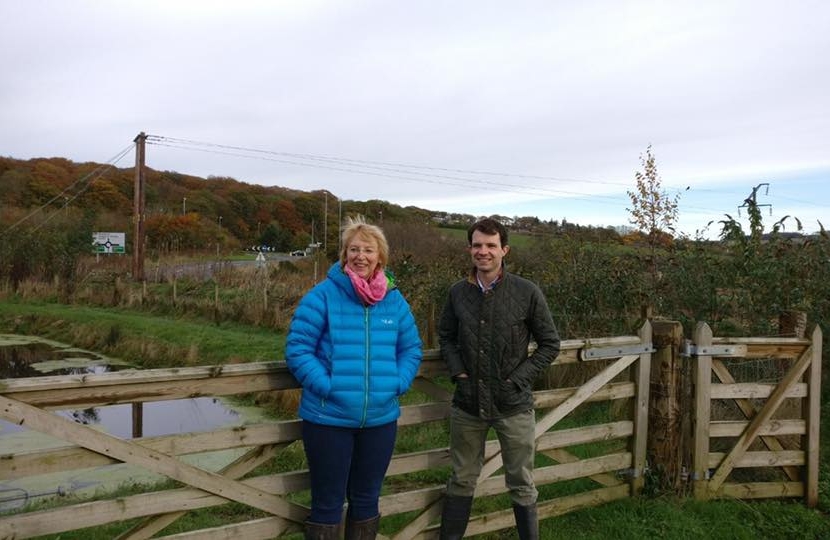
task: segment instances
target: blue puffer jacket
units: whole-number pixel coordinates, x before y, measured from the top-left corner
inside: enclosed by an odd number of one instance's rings
[[[319,424],[347,427],[372,427],[395,421],[400,415],[398,397],[408,390],[417,373],[422,356],[422,344],[410,307],[387,273],[389,288],[384,299],[372,306],[366,306],[357,295],[349,278],[337,262],[330,269],[326,279],[311,289],[302,299],[293,316],[286,343],[285,356],[288,367],[303,388],[299,414],[302,419]]]

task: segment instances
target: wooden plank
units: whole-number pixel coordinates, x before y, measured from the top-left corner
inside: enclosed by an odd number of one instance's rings
[[[269,513],[301,522],[306,518],[307,511],[298,505],[287,502],[279,497],[225,478],[220,475],[187,464],[167,455],[114,437],[56,415],[45,412],[25,403],[0,396],[0,415],[5,419],[74,443],[124,462],[141,466],[151,471]]]
[[[804,497],[804,485],[800,482],[765,482],[763,483],[724,483],[715,495],[720,498],[739,499],[783,498],[794,497]]]
[[[794,365],[786,373],[773,393],[751,421],[745,432],[741,436],[711,478],[709,484],[709,491],[716,491],[724,481],[733,468],[735,462],[748,448],[759,432],[762,425],[769,420],[786,398],[787,391],[804,373],[811,363],[813,356],[813,350],[811,346]]]
[[[731,337],[727,338],[714,338],[712,342],[716,345],[746,345],[746,352],[742,357],[748,361],[764,358],[777,358],[794,360],[800,357],[810,344],[809,339],[799,338],[769,337]]]
[[[443,420],[449,416],[450,408],[450,404],[445,402],[431,403],[401,407],[401,414],[398,420],[398,426],[422,424],[427,422]]]
[[[379,501],[379,507],[381,515],[388,516],[424,509],[443,498],[446,485],[442,484],[416,489],[410,489],[409,491],[386,495],[382,496]],[[438,506],[439,512],[433,517],[437,520],[440,516],[440,503]]]
[[[711,384],[711,399],[766,399],[771,395],[775,388],[775,384],[759,383],[731,383],[727,384]],[[797,383],[792,386],[785,397],[790,398],[802,398],[807,396],[808,392],[807,385],[803,383]]]
[[[571,453],[561,449],[552,449],[550,450],[543,450],[539,452],[552,458],[560,464],[569,464],[581,462],[581,458]],[[589,476],[590,479],[606,487],[617,485],[624,483],[615,475],[604,473],[593,474]]]
[[[805,462],[805,452],[800,450],[782,450],[780,451],[761,451],[747,452],[734,462],[734,468],[802,466]],[[710,452],[708,461],[709,467],[713,469],[718,467],[723,461],[727,454],[722,452]],[[801,481],[799,479],[792,481]]]
[[[268,362],[266,363],[249,363],[208,366],[130,370],[93,374],[60,375],[9,379],[2,380],[3,393],[11,397],[20,392],[84,388],[88,389],[100,387],[123,386],[161,382],[199,380],[207,380],[217,378],[247,377],[265,375],[275,377],[274,383],[277,387],[284,376],[291,374],[284,363]]]
[[[210,379],[200,379],[196,378],[184,379],[171,378],[163,381],[143,382],[136,382],[106,386],[78,387],[33,390],[22,392],[0,390],[2,394],[25,403],[45,409],[85,408],[139,402],[150,402],[177,399],[234,395],[272,390],[273,377],[267,374],[226,377],[220,376]]]
[[[780,451],[784,450],[784,446],[775,437],[762,435],[761,432],[766,430],[769,423],[759,426],[758,434],[762,443],[770,450],[775,451]],[[715,360],[712,367],[714,372],[723,383],[732,384],[736,382],[721,360]],[[755,406],[748,400],[744,399],[736,399],[734,402],[745,417],[750,420],[755,416],[757,411]],[[800,480],[800,472],[797,468],[788,466],[783,468],[790,480],[795,481]]]
[[[620,382],[610,383],[588,398],[585,402],[597,402],[630,398],[635,396],[636,386],[634,382],[626,381],[628,382]],[[534,392],[534,407],[537,409],[545,409],[552,408],[559,405],[567,399],[575,392],[578,387],[569,387],[550,390],[543,390]]]
[[[623,438],[633,435],[634,424],[631,420],[614,422],[545,432],[537,440],[537,450],[567,447],[577,445]]]
[[[633,417],[635,429],[634,435],[630,445],[633,456],[631,486],[633,494],[639,494],[644,486],[648,435],[648,415],[649,411],[651,363],[652,353],[641,353],[634,369],[633,378],[636,384],[637,396],[633,403]],[[652,343],[652,326],[647,320],[639,332],[640,341],[643,345]]]
[[[631,496],[629,486],[623,485],[601,488],[586,492],[571,495],[546,501],[540,501],[537,509],[539,518],[544,519],[561,515],[585,508],[595,507],[616,500],[627,498]]]
[[[807,507],[814,508],[818,503],[819,461],[820,455],[820,435],[819,437],[821,406],[821,373],[823,332],[817,324],[811,336],[812,346],[812,352],[810,362],[810,368],[807,374],[807,382],[809,386],[809,394],[805,404],[803,415],[807,422],[807,433],[805,444],[807,455],[805,485],[805,496]]]
[[[449,453],[446,447],[424,451],[404,454],[398,454],[393,456],[387,471],[386,475],[391,476],[420,471],[432,470],[450,465]],[[495,451],[495,444],[493,444],[490,451]]]
[[[699,500],[707,498],[709,439],[709,431],[708,426],[711,419],[711,371],[712,357],[707,355],[697,356],[694,380],[695,388],[695,415],[693,465],[692,477],[694,497]],[[706,347],[712,345],[712,330],[705,322],[698,322],[692,340],[697,347]]]
[[[801,355],[811,343],[811,339],[792,337],[770,336],[765,336],[761,337],[713,337],[713,344],[719,345],[742,344],[749,347],[756,346],[768,347],[772,346],[787,347],[801,347]]]
[[[573,479],[590,477],[614,471],[629,469],[632,465],[632,453],[624,452],[591,458],[585,458],[577,461],[542,467],[534,470],[534,481],[538,480],[540,486]],[[480,494],[484,495],[485,489]],[[612,485],[619,483],[615,481]],[[502,478],[501,486],[504,483]]]
[[[802,435],[806,433],[806,421],[794,419],[771,419],[759,428],[759,435]],[[748,421],[712,421],[710,424],[710,438],[729,437],[738,437],[745,430],[749,423]]]

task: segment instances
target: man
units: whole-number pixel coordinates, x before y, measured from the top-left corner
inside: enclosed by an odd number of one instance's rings
[[[536,506],[537,492],[532,475],[535,450],[535,420],[532,391],[533,380],[551,364],[559,352],[560,340],[544,295],[536,284],[506,271],[503,261],[509,250],[507,229],[494,219],[482,219],[468,229],[468,242],[473,265],[470,275],[452,286],[439,324],[439,340],[441,351],[455,385],[450,423],[450,454],[453,472],[449,481],[443,507],[440,540],[462,539],[466,529],[478,477],[483,465],[486,436],[491,427],[495,430],[501,447],[506,483],[510,493],[520,540],[537,540],[539,536]],[[532,337],[538,347],[529,355],[527,349]]]

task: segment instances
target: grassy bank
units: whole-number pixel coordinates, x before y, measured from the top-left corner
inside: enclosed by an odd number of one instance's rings
[[[121,358],[137,366],[146,368],[278,360],[283,358],[284,335],[273,330],[225,322],[218,324],[204,320],[154,315],[117,308],[106,308],[38,302],[25,303],[7,299],[0,301],[0,333],[35,335],[103,353],[109,356]]]

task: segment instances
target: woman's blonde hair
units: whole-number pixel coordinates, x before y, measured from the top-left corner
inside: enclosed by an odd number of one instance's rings
[[[342,244],[340,254],[340,260],[341,266],[345,266],[347,258],[348,247],[355,237],[359,237],[365,241],[373,241],[377,244],[378,252],[378,264],[380,268],[385,268],[388,262],[389,252],[388,243],[381,228],[375,225],[368,224],[362,215],[357,215],[353,217],[347,217],[341,236]]]

